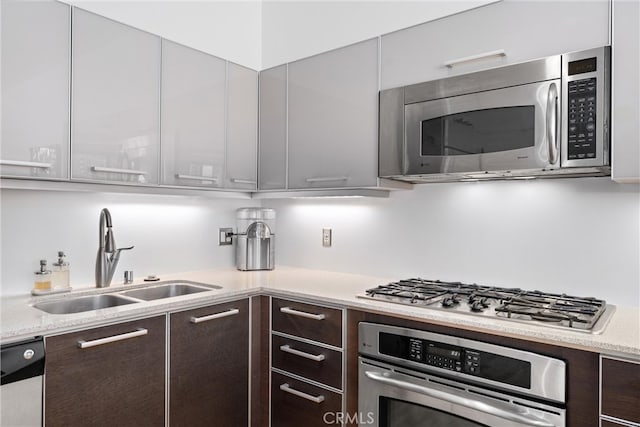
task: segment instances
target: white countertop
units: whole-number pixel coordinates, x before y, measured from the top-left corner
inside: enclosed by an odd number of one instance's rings
[[[8,342],[36,335],[51,335],[82,328],[189,308],[262,293],[275,296],[313,300],[318,303],[332,304],[459,328],[621,356],[640,357],[640,310],[634,308],[618,307],[602,334],[568,331],[487,317],[480,317],[463,314],[358,298],[365,290],[391,281],[395,279],[278,266],[274,271],[241,272],[234,269],[197,271],[162,276],[161,280],[185,280],[221,286],[222,289],[155,301],[132,304],[68,315],[54,315],[35,309],[31,305],[37,302],[103,292],[109,293],[125,291],[144,282],[137,279],[133,285],[116,285],[100,290],[90,287],[78,288],[69,294],[35,297],[27,294],[0,298],[0,341]]]

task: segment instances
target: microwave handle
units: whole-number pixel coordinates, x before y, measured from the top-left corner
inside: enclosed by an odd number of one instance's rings
[[[555,165],[558,160],[558,92],[556,83],[551,83],[548,90],[546,114],[546,128],[548,148],[548,160],[551,165]]]

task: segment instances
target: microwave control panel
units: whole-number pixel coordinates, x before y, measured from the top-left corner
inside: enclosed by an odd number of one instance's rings
[[[596,77],[579,80],[575,80],[568,82],[568,156],[568,160],[596,158]]]

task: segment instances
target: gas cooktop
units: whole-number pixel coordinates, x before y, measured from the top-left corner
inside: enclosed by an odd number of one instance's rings
[[[447,310],[474,315],[504,318],[506,320],[523,322],[593,333],[601,333],[616,307],[607,304],[604,300],[588,297],[577,297],[564,294],[555,294],[537,291],[527,291],[516,288],[506,288],[464,283],[415,278],[389,283],[365,291],[365,295],[358,295],[358,297],[441,310]]]

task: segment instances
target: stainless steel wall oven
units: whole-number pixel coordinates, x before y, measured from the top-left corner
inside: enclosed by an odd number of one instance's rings
[[[467,339],[400,327],[361,322],[359,326],[359,389],[358,410],[363,419],[370,421],[369,425],[377,427],[475,427],[479,426],[500,427],[534,426],[547,427],[566,427],[566,366],[564,361],[529,352]]]

